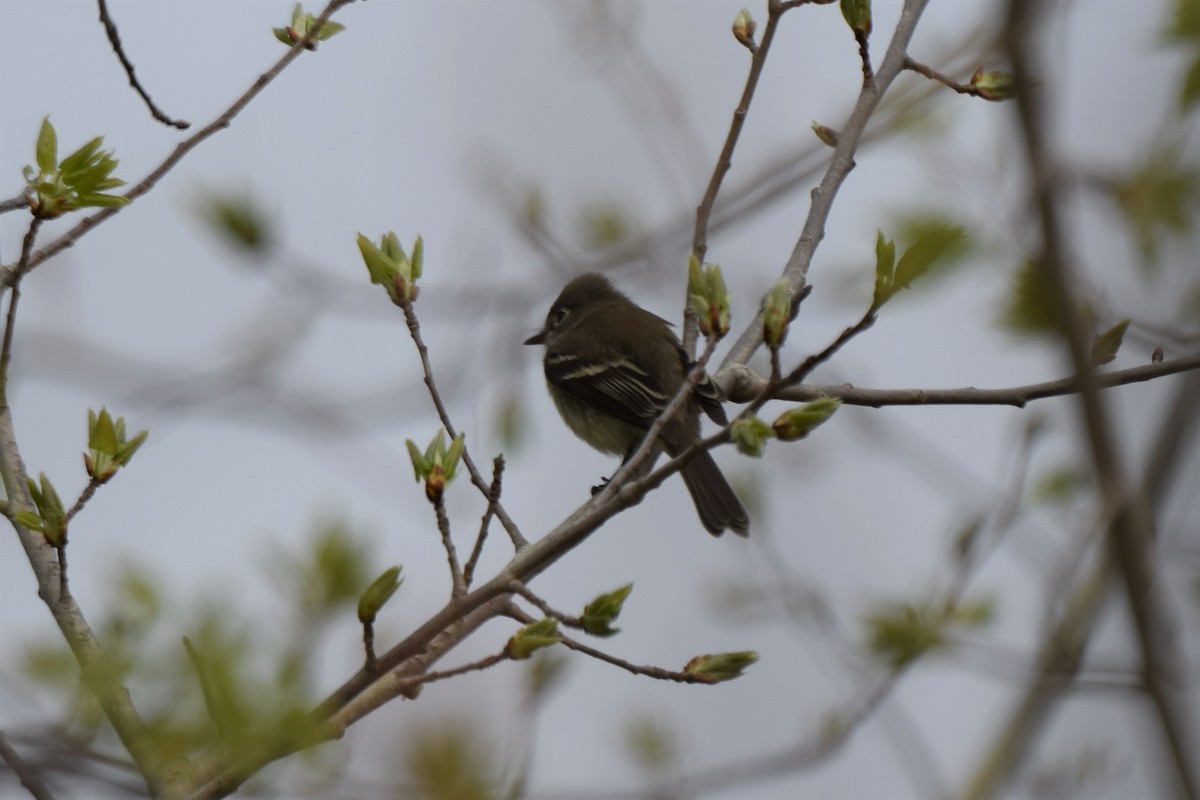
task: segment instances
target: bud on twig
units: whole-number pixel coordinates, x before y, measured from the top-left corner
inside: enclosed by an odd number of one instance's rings
[[[757,46],[754,39],[754,35],[756,28],[756,24],[747,9],[743,8],[737,14],[732,27],[732,31],[735,39],[753,53],[757,51]]]
[[[507,643],[504,651],[509,658],[516,660],[526,659],[536,650],[557,644],[563,640],[558,633],[558,622],[551,618],[546,618],[521,628]]]
[[[740,677],[746,668],[756,662],[759,657],[757,653],[752,651],[735,652],[704,655],[695,657],[688,662],[684,669],[686,673],[694,676],[708,683],[716,683],[730,680]]]
[[[1000,101],[1012,98],[1015,93],[1015,86],[1011,74],[1001,71],[995,71],[983,72],[982,67],[973,74],[970,84],[979,96],[989,101]]]
[[[697,258],[693,255],[689,257],[689,301],[698,318],[700,331],[706,336],[723,336],[728,332],[730,324],[730,296],[725,284],[719,266],[710,264],[702,266]]]
[[[782,441],[794,441],[803,438],[826,421],[840,408],[842,401],[838,399],[822,398],[798,408],[791,409],[778,417],[772,427],[776,436]]]

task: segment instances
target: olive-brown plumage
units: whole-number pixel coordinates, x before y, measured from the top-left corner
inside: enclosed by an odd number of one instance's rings
[[[524,343],[545,345],[544,372],[555,405],[571,430],[594,448],[628,458],[687,378],[692,364],[665,320],[637,306],[600,274],[587,273],[569,281],[551,307],[543,329]],[[708,452],[697,452],[680,471],[705,528],[716,536],[728,529],[747,536],[750,519]],[[718,388],[706,376],[659,435],[660,447],[673,456],[682,452],[699,438],[701,409],[718,424],[727,424]]]

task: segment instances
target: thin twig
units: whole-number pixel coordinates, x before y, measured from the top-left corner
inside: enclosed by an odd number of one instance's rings
[[[433,502],[437,522],[452,579],[452,597],[458,597],[464,595],[467,590],[463,571],[458,560],[457,553],[452,537],[449,519],[445,511],[444,497],[439,494]]]
[[[355,0],[330,0],[316,22],[302,38],[223,112],[211,122],[177,145],[168,157],[123,196],[131,202],[147,193],[196,146],[216,133],[230,126],[234,118],[268,85],[280,75],[285,68],[306,51],[305,45],[315,37],[321,27],[336,11]],[[32,270],[63,250],[73,246],[80,238],[130,205],[106,208],[82,220],[51,243],[34,253],[26,269]],[[7,279],[10,284],[13,277]]]
[[[1145,499],[1129,483],[1091,357],[1091,338],[1072,288],[1077,282],[1064,231],[1062,199],[1046,135],[1045,94],[1031,89],[1046,73],[1035,47],[1039,12],[1044,13],[1044,4],[1021,0],[1010,0],[1004,36],[1011,60],[1022,138],[1027,154],[1033,196],[1041,223],[1042,251],[1039,267],[1046,282],[1052,304],[1060,313],[1065,343],[1080,384],[1079,405],[1098,484],[1102,514],[1112,521],[1107,527],[1111,558],[1122,579],[1141,651],[1146,689],[1152,699],[1182,795],[1193,800],[1200,798],[1200,752],[1196,747],[1194,723],[1186,701],[1188,679],[1158,575],[1158,565],[1154,556],[1154,524]]]
[[[785,11],[792,7],[775,0],[768,0],[768,16],[760,42],[752,53],[751,62],[740,100],[733,113],[731,122],[725,140],[704,194],[697,208],[693,233],[692,254],[702,265],[706,256],[709,220],[724,178],[732,166],[732,157],[742,130],[780,19]],[[693,350],[698,330],[697,320],[689,302],[685,302],[685,318],[682,336],[682,343],[689,356]]]
[[[909,57],[904,60],[904,69],[915,72],[929,79],[944,85],[958,93],[977,97],[981,96],[979,90],[971,84],[958,82],[922,63]]]
[[[499,652],[461,666],[447,670],[430,672],[397,681],[397,687],[403,687],[400,692],[411,692],[419,686],[469,673],[483,670],[510,659],[506,652]]]
[[[368,671],[375,671],[377,667],[377,658],[374,647],[374,641],[375,637],[374,632],[373,620],[367,619],[362,622],[363,631],[364,659],[364,669]]]
[[[110,43],[128,77],[130,85],[139,95],[143,100],[151,114],[155,119],[164,124],[182,130],[187,129],[190,125],[188,121],[172,119],[159,109],[135,76],[135,69],[125,52],[116,26],[108,10],[106,0],[98,0],[99,12],[99,19],[104,26]]]
[[[666,426],[691,398],[696,386],[705,374],[706,366],[712,355],[719,340],[717,336],[710,336],[705,349],[673,397],[646,432],[639,445],[622,464],[600,491],[592,499],[593,505],[602,506],[620,492],[624,496],[626,504],[630,504],[643,495],[636,491],[622,491],[626,482],[640,485],[641,481],[630,481],[631,477],[640,474],[642,465],[658,447],[658,438]],[[671,461],[678,462],[680,470],[696,452],[694,448],[689,448]]]
[[[854,33],[856,42],[858,46],[860,58],[862,65],[863,78],[864,86],[868,86],[874,83],[874,74],[871,63],[869,47],[869,34],[862,30],[855,30]]]
[[[464,585],[469,588],[473,580],[475,571],[490,529],[490,523],[495,514],[495,509],[500,497],[502,488],[502,477],[505,465],[504,455],[497,455],[493,461],[493,474],[492,483],[488,493],[488,504],[481,519],[480,528],[473,549],[463,570]]]
[[[875,80],[863,86],[854,108],[846,122],[839,129],[838,142],[821,182],[813,191],[810,209],[797,242],[784,268],[782,277],[788,281],[795,296],[805,285],[810,264],[817,247],[824,236],[824,230],[837,192],[854,166],[854,157],[870,119],[907,58],[907,46],[929,0],[905,0],[888,49],[875,74]],[[724,386],[727,373],[736,365],[745,365],[762,343],[762,315],[760,311],[746,327],[728,352],[715,376],[719,384]]]
[[[457,432],[450,418],[435,381],[427,348],[421,335],[419,322],[411,301],[406,301],[401,305],[411,337],[417,349],[422,366],[425,383],[442,424],[451,440],[457,436]],[[498,500],[495,505],[494,514],[506,529],[514,546],[518,550],[528,545],[518,528],[505,511]],[[464,445],[462,456],[463,463],[467,468],[472,482],[486,497],[490,496],[491,484],[484,480],[469,452],[469,448]]]
[[[520,581],[512,581],[510,585],[511,590],[538,608],[545,616],[556,620],[569,627],[582,630],[585,626],[581,618],[568,615],[553,608],[549,604]],[[522,618],[521,620],[525,625],[535,620]]]
[[[561,642],[565,647],[634,674],[677,683],[713,685],[712,680],[684,671],[670,670],[658,667],[637,665],[581,643],[560,633]],[[540,599],[521,584],[514,584],[514,590],[537,605],[541,603]],[[518,609],[514,608],[509,615],[526,625],[536,621],[533,617]],[[552,609],[546,607],[542,610],[546,615],[562,620]]]
[[[959,405],[1007,405],[1022,408],[1034,400],[1070,395],[1080,392],[1079,378],[1072,376],[1047,382],[1007,388],[985,389],[966,387],[947,389],[865,389],[848,384],[832,385],[803,385],[784,388],[772,393],[772,399],[806,401],[827,397],[842,400],[845,404],[878,408],[888,406]],[[1097,375],[1098,388],[1104,389],[1127,385],[1200,369],[1200,353],[1170,360]],[[732,383],[726,395],[732,402],[748,402],[761,394],[769,382],[746,368],[729,372]]]
[[[103,482],[93,476],[89,481],[72,507],[65,514],[63,520],[64,527],[68,526],[72,519],[78,514],[94,495]]]
[[[10,299],[3,336],[3,342],[0,346],[0,391],[6,391],[11,358],[17,305],[20,297],[19,284],[22,277],[29,271],[32,255],[32,249],[42,222],[41,217],[33,216],[23,239],[21,253],[17,263],[11,274],[11,288]]]
[[[0,213],[24,209],[29,210],[29,205],[27,197],[24,191],[14,197],[6,200],[0,201]]]
[[[55,800],[55,797],[35,769],[30,766],[11,745],[2,730],[0,733],[0,758],[18,778],[21,783],[35,800]]]

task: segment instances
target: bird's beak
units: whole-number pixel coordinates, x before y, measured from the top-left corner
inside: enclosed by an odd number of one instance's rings
[[[523,342],[524,345],[537,345],[545,343],[546,335],[547,331],[543,330],[532,336]]]

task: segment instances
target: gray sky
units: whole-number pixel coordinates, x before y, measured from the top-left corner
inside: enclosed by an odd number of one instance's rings
[[[552,414],[534,350],[521,347],[564,279],[516,233],[505,204],[536,185],[552,222],[568,234],[588,203],[616,202],[651,231],[696,206],[743,83],[749,56],[728,33],[738,2],[615,4],[636,47],[604,50],[582,4],[386,3],[355,3],[336,17],[348,29],[292,66],[223,131],[204,143],[147,196],[33,274],[24,287],[16,355],[16,428],[30,472],[47,471],[65,497],[81,489],[86,408],[104,406],[152,434],[145,448],[72,527],[71,584],[85,610],[100,613],[115,567],[131,558],[153,569],[182,610],[206,592],[269,622],[285,613],[262,570],[279,546],[300,547],[315,519],[341,514],[370,533],[379,567],[403,562],[407,580],[381,626],[385,643],[444,603],[448,586],[433,519],[410,470],[403,440],[429,441],[437,427],[400,314],[367,282],[354,234],[425,237],[427,275],[417,311],[454,416],[481,463],[502,449],[495,409],[512,396],[521,400],[527,434],[507,455],[505,503],[530,538],[553,528],[615,464],[576,441]],[[727,474],[771,500],[756,511],[751,541],[705,537],[677,480],[615,520],[534,584],[556,606],[573,612],[597,594],[634,581],[620,636],[603,645],[636,663],[678,667],[696,653],[755,648],[763,658],[740,681],[710,689],[654,683],[572,656],[572,681],[549,702],[540,723],[532,789],[635,788],[640,778],[619,745],[628,717],[645,712],[682,730],[686,770],[768,750],[820,725],[821,716],[856,691],[845,664],[809,626],[730,624],[713,611],[720,581],[770,580],[770,565],[821,596],[849,634],[877,598],[916,598],[944,581],[952,532],[1006,485],[1016,437],[1031,412],[1045,412],[1059,424],[1036,469],[1056,467],[1073,452],[1068,404],[1043,403],[1030,412],[990,408],[847,409],[805,443],[770,447],[762,462],[720,452]],[[860,153],[809,274],[814,287],[784,357],[797,362],[859,316],[870,296],[875,233],[906,211],[957,212],[981,246],[969,266],[886,309],[879,323],[816,378],[878,388],[1019,385],[1063,375],[1056,354],[999,333],[995,321],[1026,232],[1009,107],[946,94],[903,134]],[[126,83],[89,3],[5,3],[0,33],[0,70],[7,76],[0,132],[0,196],[17,193],[42,115],[51,114],[64,153],[99,133],[122,161],[117,175],[136,183],[184,136],[153,122]],[[825,766],[721,797],[916,797],[940,785],[958,787],[979,756],[1016,685],[980,674],[970,653],[920,665],[877,719]],[[1155,47],[1167,13],[1134,13],[1123,0],[1076,3],[1049,35],[1058,143],[1074,165],[1103,170],[1130,159],[1161,121],[1181,64]],[[167,113],[205,125],[283,53],[269,28],[287,21],[289,2],[111,3],[137,74]],[[840,126],[861,81],[853,43],[834,5],[789,12],[769,61],[726,187],[732,190],[811,142],[810,122]],[[1072,548],[1056,517],[1022,523],[972,587],[999,600],[999,617],[985,639],[1028,649],[1045,602],[1039,586]],[[751,218],[713,233],[709,249],[735,290],[735,330],[778,276],[807,214],[809,181]],[[1114,754],[1108,797],[1140,796],[1148,769],[1123,726],[1145,723],[1125,700],[1067,701],[1036,756],[1050,759],[1094,744]],[[1081,262],[1111,288],[1114,313],[1161,320],[1173,309],[1178,280],[1132,281],[1130,248],[1110,212],[1093,203],[1071,219]],[[419,719],[486,709],[491,730],[503,741],[520,668],[510,665],[428,689],[418,704],[393,704],[365,723],[359,742]],[[210,235],[193,212],[203,190],[248,190],[277,220],[282,247],[266,278]],[[13,536],[0,557],[0,642],[17,643],[50,625]],[[655,261],[615,271],[617,282],[662,316],[678,319],[688,241],[686,230]],[[931,4],[910,52],[936,66],[997,4],[963,0]],[[256,374],[289,402],[205,379],[267,340],[289,352]],[[357,666],[357,626],[348,617],[322,646],[328,691]],[[1142,385],[1111,394],[1131,449],[1144,428],[1135,417],[1166,390]],[[317,320],[293,288],[312,269],[346,292]],[[452,511],[461,550],[469,547],[483,505],[465,482],[453,488]],[[495,650],[510,633],[495,624],[447,659],[447,667]],[[313,396],[356,423],[330,430],[295,407]],[[25,218],[0,216],[0,261],[15,261]],[[873,52],[880,59],[900,3],[878,3]],[[1097,643],[1100,654],[1125,664],[1131,657],[1119,627]],[[40,713],[0,694],[0,726]],[[501,533],[490,543],[483,574],[509,556]],[[132,369],[107,370],[101,353],[121,353]],[[1149,360],[1131,345],[1114,368]],[[67,219],[44,227],[43,244],[72,223]],[[1172,513],[1194,521],[1195,500]],[[1193,462],[1180,482],[1200,477]]]

